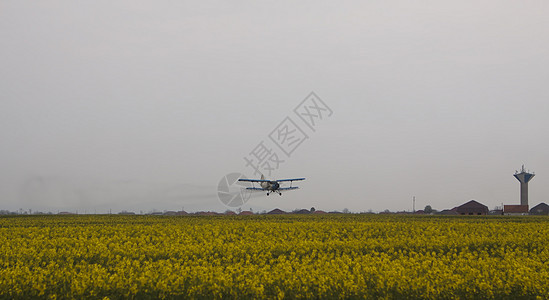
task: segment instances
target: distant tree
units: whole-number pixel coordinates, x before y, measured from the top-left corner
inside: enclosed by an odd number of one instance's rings
[[[315,212],[315,208],[313,207],[311,207],[310,211],[313,212]]]
[[[432,213],[433,211],[432,207],[429,205],[428,205],[424,208],[424,212],[428,214]]]
[[[342,212],[346,214],[348,214],[350,212],[348,208],[344,208]]]

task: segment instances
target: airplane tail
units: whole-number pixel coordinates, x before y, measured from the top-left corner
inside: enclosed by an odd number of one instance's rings
[[[265,178],[263,174],[261,174],[261,180],[265,180]]]

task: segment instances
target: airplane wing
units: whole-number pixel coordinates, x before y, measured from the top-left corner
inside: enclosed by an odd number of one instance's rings
[[[276,180],[277,182],[281,182],[294,181],[298,181],[305,180],[305,178],[295,178],[293,179],[286,179]]]
[[[281,188],[277,189],[282,191],[283,190],[292,190],[299,189],[299,187],[286,187],[285,188]]]
[[[270,182],[269,180],[255,179],[240,179],[237,181],[248,182]]]
[[[248,187],[245,189],[250,190],[257,190],[264,191],[264,189],[262,188],[252,187]]]

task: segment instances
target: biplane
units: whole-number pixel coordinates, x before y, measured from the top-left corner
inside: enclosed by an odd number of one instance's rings
[[[281,191],[294,190],[300,188],[296,186],[292,186],[293,181],[301,181],[306,179],[304,178],[283,179],[275,180],[269,180],[265,179],[264,175],[262,173],[261,179],[240,179],[237,181],[247,182],[255,183],[259,183],[260,187],[247,187],[247,190],[263,191],[267,191],[267,196],[274,192],[282,195]],[[281,187],[282,182],[290,182],[290,187]]]

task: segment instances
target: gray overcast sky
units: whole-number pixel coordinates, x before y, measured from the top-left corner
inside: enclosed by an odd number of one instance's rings
[[[519,183],[511,176],[523,163],[538,174],[530,183],[530,205],[549,201],[549,117],[549,2],[543,1],[250,1],[1,1],[0,14],[0,209],[105,211],[112,210],[227,210],[216,196],[217,184],[226,173],[237,172],[254,175],[243,159],[287,116],[297,119],[292,110],[313,90],[334,112],[317,124],[315,133],[303,127],[309,137],[274,173],[272,177],[307,177],[300,190],[274,196],[255,196],[242,208],[258,210],[308,208],[330,210],[347,208],[353,211],[411,210],[414,194],[419,208],[429,204],[438,209],[451,208],[473,198],[489,206],[519,203]]]

